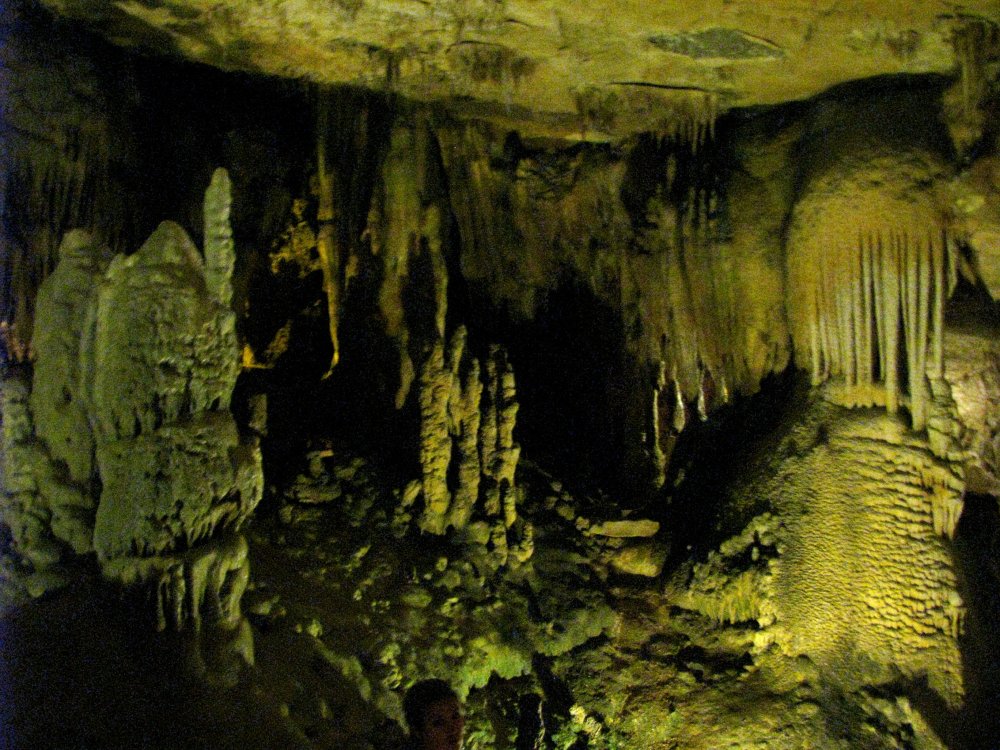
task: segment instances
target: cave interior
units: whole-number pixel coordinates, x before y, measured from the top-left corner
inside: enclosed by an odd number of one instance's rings
[[[686,4],[548,0],[238,0],[9,0],[0,14],[0,748],[274,748],[388,750],[405,746],[402,696],[418,680],[447,679],[465,706],[464,747],[473,750],[943,749],[1000,747],[1000,11],[994,2],[820,3],[731,0]]]

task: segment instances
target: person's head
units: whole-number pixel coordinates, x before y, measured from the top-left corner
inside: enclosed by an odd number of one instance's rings
[[[464,730],[464,718],[461,705],[456,694],[445,681],[437,679],[428,679],[415,684],[408,690],[404,699],[404,714],[411,736],[420,750],[457,750],[461,748]]]

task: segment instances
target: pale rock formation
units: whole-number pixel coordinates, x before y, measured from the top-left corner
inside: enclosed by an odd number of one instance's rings
[[[206,413],[130,439],[109,442],[100,446],[97,452],[103,486],[94,532],[94,543],[101,559],[110,560],[121,556],[157,554],[189,547],[211,537],[221,529],[237,528],[259,502],[262,489],[259,471],[260,455],[255,447],[240,443],[235,424],[228,413]]]
[[[80,343],[87,309],[107,262],[107,251],[88,234],[78,231],[67,234],[60,247],[60,263],[39,289],[36,320],[39,324],[34,341],[37,357],[30,396],[26,402],[24,384],[12,379],[5,388],[6,490],[13,498],[6,514],[19,553],[40,570],[58,562],[66,553],[85,554],[94,550],[92,537],[96,502],[91,493],[95,448],[85,405],[84,376],[79,359]]]
[[[229,573],[246,582],[245,553],[175,555],[226,530],[237,530],[259,501],[262,493],[261,456],[256,442],[242,442],[228,407],[239,364],[229,281],[233,260],[233,246],[228,224],[230,182],[222,169],[217,171],[206,194],[206,262],[179,226],[163,223],[135,255],[115,259],[98,294],[93,313],[93,336],[83,355],[93,375],[91,394],[98,463],[103,485],[94,531],[95,548],[107,574],[127,584],[141,581],[160,590],[157,608],[175,612],[168,620],[179,626],[188,620],[197,627],[201,616],[190,608],[233,588]],[[178,577],[182,570],[187,584],[163,584],[164,576]],[[232,624],[229,613],[220,622]],[[189,589],[196,597],[186,601]]]
[[[519,407],[516,398],[514,374],[505,351],[495,344],[490,350],[485,373],[486,388],[483,395],[482,422],[478,440],[485,486],[483,491],[486,515],[491,516],[503,516],[504,526],[509,529],[517,518],[514,506],[514,484],[516,468],[520,454],[520,446],[515,443],[513,434]]]
[[[945,339],[945,378],[954,401],[955,421],[961,426],[958,439],[965,464],[965,477],[966,491],[1000,497],[1000,389],[1000,352],[994,338],[986,333],[949,331]]]
[[[3,429],[4,447],[3,488],[5,495],[2,507],[2,521],[11,531],[15,553],[29,563],[33,572],[41,572],[55,565],[63,558],[65,549],[57,540],[52,527],[53,510],[41,492],[41,485],[54,481],[49,456],[35,436],[29,406],[29,388],[22,379],[12,378],[5,381],[3,388]],[[85,535],[82,552],[86,552],[91,543],[89,535]],[[36,592],[44,591],[44,586]]]
[[[624,574],[655,578],[661,574],[669,549],[665,545],[649,541],[628,545],[618,550],[611,556],[610,565],[616,572]]]
[[[414,123],[398,122],[393,129],[369,215],[367,232],[371,243],[371,251],[381,267],[382,279],[378,295],[379,311],[384,319],[385,333],[397,343],[400,359],[399,387],[395,400],[396,408],[403,408],[416,374],[413,351],[424,344],[423,338],[444,337],[447,308],[447,270],[442,247],[442,211],[435,201],[435,190],[430,172],[434,161],[431,150],[434,145],[427,122],[421,119]],[[429,267],[429,279],[422,285],[413,284],[413,267],[419,259]],[[415,303],[407,297],[414,290],[425,298]],[[411,336],[411,328],[415,323],[422,329]]]
[[[469,537],[490,548],[497,566],[507,565],[511,552],[520,563],[530,558],[533,547],[533,531],[528,523],[518,518],[515,475],[520,449],[513,436],[518,408],[513,373],[504,351],[498,346],[491,347],[485,368],[466,351],[467,333],[463,325],[453,333],[446,354],[443,339],[434,343],[421,370],[417,393],[420,409],[420,459],[422,470],[421,488],[423,506],[419,519],[420,528],[427,533],[443,534],[450,528],[468,531]]]
[[[690,114],[714,108],[745,107],[805,99],[847,80],[897,74],[951,74],[958,63],[969,59],[967,41],[954,39],[973,21],[997,22],[997,8],[993,0],[966,0],[958,7],[944,0],[915,0],[902,4],[880,4],[869,1],[831,7],[787,0],[735,0],[705,4],[608,4],[600,1],[456,0],[447,4],[403,4],[381,0],[302,0],[279,4],[234,0],[221,7],[198,0],[174,0],[167,6],[138,2],[121,3],[112,10],[74,0],[45,0],[44,4],[69,17],[89,22],[120,43],[156,50],[224,68],[385,91],[414,101],[438,101],[462,116],[495,118],[509,128],[569,139],[617,139],[665,122],[704,123]]]
[[[933,456],[922,439],[910,436],[898,419],[856,415],[837,422],[829,429],[828,442],[817,445],[785,479],[782,492],[794,500],[795,512],[785,521],[788,530],[776,576],[778,617],[787,631],[793,648],[815,654],[822,662],[852,654],[868,656],[883,669],[897,668],[905,674],[926,674],[930,686],[952,705],[960,703],[962,692],[961,661],[958,642],[964,616],[952,552],[947,542],[949,513],[964,489],[959,466]]]
[[[98,443],[131,438],[202,412],[227,410],[238,367],[238,356],[232,353],[235,346],[235,315],[217,302],[218,290],[208,289],[201,256],[182,228],[172,222],[163,222],[135,255],[117,257],[110,265],[94,306],[90,337],[85,338],[81,357],[93,380],[88,387]]]
[[[760,479],[740,484],[733,499],[738,502],[766,500],[769,510],[751,519],[742,531],[726,541],[702,563],[696,563],[685,578],[683,567],[668,586],[667,596],[679,606],[696,611],[717,622],[742,627],[754,623],[753,642],[761,652],[776,646],[783,655],[805,656],[822,670],[848,670],[855,685],[903,678],[923,680],[952,709],[962,704],[965,688],[960,640],[966,615],[951,540],[964,486],[961,463],[935,456],[925,436],[913,433],[902,418],[881,412],[865,413],[819,402],[787,434],[781,447],[763,460],[769,466]]]
[[[1000,158],[996,154],[996,143],[992,153],[979,158],[964,172],[955,179],[952,185],[952,206],[959,238],[968,244],[974,251],[971,265],[961,262],[960,269],[971,280],[980,280],[994,299],[1000,299]]]
[[[642,538],[655,536],[660,528],[659,522],[648,519],[625,519],[600,522],[590,526],[588,530],[589,534],[614,538]]]
[[[117,558],[105,564],[105,574],[127,587],[144,587],[149,593],[157,630],[201,629],[203,621],[229,629],[239,626],[242,617],[240,602],[249,580],[248,550],[246,541],[240,536],[223,536],[183,552],[137,558]]]
[[[951,39],[959,72],[958,79],[944,97],[944,118],[955,146],[960,153],[967,153],[981,139],[989,118],[987,103],[996,74],[996,60],[1000,54],[1000,26],[997,21],[982,17],[967,16],[961,18],[952,33]]]
[[[87,312],[109,260],[107,250],[89,235],[81,231],[72,231],[65,236],[59,249],[59,263],[40,288],[37,299],[36,332],[33,341],[37,359],[30,402],[37,435],[47,448],[52,460],[65,462],[69,480],[81,485],[89,484],[93,469],[94,448],[85,401],[85,373],[81,371],[80,350]]]
[[[844,387],[837,399],[848,405],[883,405],[892,413],[907,405],[914,430],[925,429],[931,392],[928,379],[943,377],[944,306],[956,282],[957,258],[948,235],[945,209],[935,187],[941,185],[945,166],[927,153],[862,152],[810,180],[793,211],[788,242],[789,319],[798,365],[811,370],[814,384],[832,378]],[[905,382],[899,382],[900,371],[907,373]]]
[[[261,456],[256,440],[243,441],[228,407],[239,367],[230,281],[235,254],[229,225],[230,183],[225,170],[216,170],[205,197],[205,261],[181,227],[165,221],[134,256],[116,256],[106,268],[105,250],[85,233],[72,231],[63,241],[59,267],[43,282],[38,298],[37,359],[31,393],[14,379],[4,386],[5,522],[12,528],[16,550],[39,571],[68,556],[96,552],[106,576],[126,586],[141,584],[154,589],[158,626],[200,627],[203,618],[233,628],[248,573],[245,544],[238,536],[220,544],[215,541],[223,532],[238,530],[262,497]]]

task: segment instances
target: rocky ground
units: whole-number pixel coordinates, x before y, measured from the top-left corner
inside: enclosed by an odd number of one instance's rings
[[[150,634],[136,616],[136,602],[119,600],[94,577],[14,608],[0,622],[3,745],[18,748],[395,748],[402,739],[400,697],[412,681],[435,675],[449,680],[466,700],[468,749],[513,748],[545,731],[544,748],[587,748],[869,748],[873,750],[978,747],[983,725],[957,730],[971,708],[948,702],[948,671],[920,661],[944,662],[954,638],[931,634],[909,653],[905,618],[897,625],[898,653],[879,663],[864,637],[877,638],[880,626],[857,619],[853,603],[875,585],[900,618],[893,574],[867,579],[862,568],[880,564],[877,550],[915,544],[928,556],[940,548],[930,518],[908,521],[904,540],[881,539],[875,553],[860,545],[861,563],[838,573],[823,549],[873,534],[879,512],[904,517],[904,509],[872,507],[844,521],[841,495],[819,477],[822,461],[871,463],[859,434],[877,422],[882,435],[902,434],[901,455],[924,456],[898,421],[809,400],[794,421],[761,434],[753,449],[737,449],[706,433],[741,469],[738,483],[721,474],[711,485],[695,454],[677,456],[686,469],[674,478],[674,506],[625,509],[609,496],[577,493],[525,460],[518,471],[519,515],[535,529],[532,548],[500,565],[494,550],[475,535],[420,535],[402,496],[377,463],[325,440],[314,442],[288,486],[274,487],[247,530],[253,576],[242,606],[253,632],[253,667],[241,666],[233,653],[249,650],[239,635],[190,637]],[[857,644],[827,652],[824,632],[857,628]],[[689,545],[699,502],[712,510],[699,532],[702,547]],[[910,470],[897,466],[892,477],[905,494]]]

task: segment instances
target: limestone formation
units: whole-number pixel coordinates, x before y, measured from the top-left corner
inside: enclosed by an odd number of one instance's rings
[[[828,444],[818,446],[787,479],[782,491],[789,497],[811,497],[787,523],[788,535],[776,575],[778,615],[796,648],[811,651],[822,660],[847,658],[852,650],[870,656],[877,664],[911,674],[926,674],[930,685],[952,705],[961,701],[962,683],[958,641],[964,616],[964,604],[958,592],[955,565],[941,530],[940,505],[956,502],[963,488],[955,465],[932,456],[920,440],[909,439],[898,421],[886,416],[868,420],[855,416],[846,418],[831,430]]]
[[[19,553],[39,571],[75,554],[96,553],[106,575],[125,585],[140,584],[157,589],[158,624],[200,625],[202,615],[232,627],[246,578],[246,544],[237,538],[222,546],[212,541],[224,532],[236,532],[252,511],[262,494],[261,455],[256,442],[241,439],[229,406],[239,364],[230,281],[235,255],[229,222],[230,190],[228,174],[218,169],[205,196],[205,261],[181,227],[165,221],[135,255],[115,257],[108,266],[104,249],[86,233],[72,232],[62,241],[60,264],[42,285],[38,298],[37,360],[29,399],[15,380],[4,386],[5,491],[11,495],[4,514]]]
[[[511,546],[515,547],[515,555],[523,561],[530,557],[533,541],[530,525],[518,520],[515,475],[520,449],[513,436],[518,406],[515,393],[514,376],[505,352],[498,346],[491,347],[485,368],[467,352],[467,331],[460,326],[452,335],[446,354],[443,341],[439,339],[430,350],[417,382],[420,411],[420,454],[423,507],[419,520],[420,529],[429,533],[442,534],[450,528],[463,531],[473,521],[484,526],[482,543],[491,545],[498,565],[506,565]],[[517,535],[517,541],[507,539],[510,532]]]
[[[330,127],[330,96],[327,91],[320,95],[317,128],[317,182],[318,202],[317,219],[319,227],[316,243],[319,264],[323,275],[323,290],[326,297],[332,353],[330,371],[338,364],[340,355],[339,326],[341,296],[343,289],[343,264],[342,253],[336,238],[335,183],[334,175],[328,162],[327,145],[328,131]]]
[[[384,320],[385,333],[396,342],[400,356],[399,388],[395,397],[396,408],[402,408],[416,374],[415,353],[434,336],[444,337],[447,308],[447,269],[443,253],[442,213],[434,187],[432,141],[428,124],[424,118],[415,123],[397,122],[390,135],[389,150],[385,158],[370,211],[367,231],[371,244],[371,251],[381,269],[381,283],[378,293],[379,310]],[[418,265],[428,270],[419,272]]]
[[[515,443],[513,434],[519,407],[516,399],[514,373],[504,350],[494,344],[491,349],[486,363],[484,401],[482,406],[483,420],[479,435],[479,452],[482,464],[482,473],[486,484],[483,490],[486,515],[492,517],[503,516],[505,527],[509,529],[516,521],[516,511],[513,507],[515,474],[521,447]]]
[[[93,310],[90,336],[85,337],[80,356],[93,381],[88,385],[97,443],[132,438],[203,412],[227,410],[238,368],[233,311],[217,302],[218,289],[208,290],[200,253],[179,225],[164,221],[133,256],[117,256],[108,269]]]
[[[796,205],[789,234],[789,315],[798,364],[811,369],[814,384],[834,377],[843,385],[845,402],[861,405],[884,404],[891,414],[907,401],[914,430],[925,428],[930,390],[927,379],[943,376],[944,306],[956,282],[957,260],[946,230],[945,217],[933,189],[944,167],[927,154],[903,153],[862,156],[813,180]]]
[[[470,747],[512,746],[517,694],[544,692],[550,747],[933,749],[995,746],[1000,515],[1000,140],[1000,8],[995,0],[817,3],[788,0],[662,3],[327,0],[266,2],[11,0],[0,8],[0,334],[4,344],[2,501],[0,505],[0,618],[16,595],[40,595],[88,570],[134,595],[157,628],[201,635],[152,639],[156,645],[233,643],[249,663],[252,621],[261,669],[232,678],[237,688],[205,703],[245,704],[260,716],[220,723],[248,735],[278,726],[297,737],[273,746],[363,747],[393,743],[375,722],[400,716],[400,692],[425,675],[451,678],[468,708]],[[37,612],[63,612],[92,576],[0,624],[16,626]],[[133,44],[251,74],[242,76],[124,50]],[[248,522],[263,493],[263,445],[275,509]],[[65,715],[30,702],[50,740]],[[65,742],[125,747],[90,728]],[[12,677],[31,682],[37,671],[12,658]],[[67,20],[88,17],[110,44]],[[88,627],[83,636],[113,648],[115,639]],[[198,707],[165,718],[184,725]],[[219,169],[200,195],[208,163]]]
[[[117,558],[105,564],[105,573],[125,586],[148,591],[157,630],[200,630],[204,622],[230,629],[239,625],[242,616],[240,603],[249,579],[248,543],[240,536],[224,536],[181,552],[132,558]]]
[[[261,457],[256,443],[242,441],[228,407],[239,366],[234,314],[229,305],[233,247],[228,225],[229,202],[228,176],[221,170],[215,173],[205,199],[206,262],[179,226],[164,222],[134,256],[115,258],[98,293],[92,316],[92,337],[84,348],[83,359],[92,373],[91,404],[102,490],[94,528],[95,548],[107,574],[128,583],[141,581],[159,588],[158,609],[173,609],[172,621],[179,626],[188,619],[198,626],[201,614],[188,610],[204,602],[204,589],[219,589],[230,570],[245,570],[245,552],[230,564],[210,550],[190,556],[170,557],[216,537],[223,531],[237,531],[258,503],[262,494]],[[166,585],[162,576],[181,576],[190,580]],[[198,594],[188,602],[186,586]]]
[[[967,153],[981,139],[987,126],[987,109],[984,105],[990,96],[995,72],[990,69],[1000,54],[1000,26],[995,20],[979,17],[965,17],[953,31],[952,42],[959,71],[958,79],[944,97],[945,109],[945,119],[953,141],[960,153]]]
[[[465,116],[489,116],[524,131],[565,138],[618,139],[675,115],[691,99],[718,98],[723,106],[749,107],[804,99],[851,79],[899,74],[952,74],[957,58],[967,57],[965,44],[954,39],[972,19],[996,20],[996,5],[989,0],[967,0],[958,9],[943,0],[914,0],[903,5],[857,4],[833,9],[783,0],[760,3],[741,0],[695,7],[684,4],[609,5],[599,1],[537,3],[519,0],[496,3],[478,0],[414,7],[380,0],[352,1],[301,0],[289,6],[239,0],[222,9],[192,0],[177,0],[166,7],[129,2],[108,13],[71,0],[46,0],[45,4],[70,17],[88,21],[121,42],[226,68],[386,91],[416,101],[439,101]]]
[[[61,562],[67,555],[66,542],[81,554],[92,551],[93,500],[59,477],[43,444],[35,437],[29,404],[29,385],[20,378],[11,378],[4,381],[3,392],[3,487],[5,495],[2,507],[2,521],[10,530],[15,553],[30,564],[31,572],[41,574]],[[48,586],[42,585],[34,588],[33,593],[41,594]],[[51,579],[50,583],[59,583],[58,579]]]
[[[87,312],[108,262],[107,251],[94,239],[79,230],[66,235],[59,249],[60,263],[39,289],[36,316],[37,331],[33,340],[37,361],[34,374],[31,402],[37,436],[44,442],[52,459],[66,463],[70,481],[86,487],[92,477],[94,448],[85,401],[86,372],[81,371],[80,349]]]

